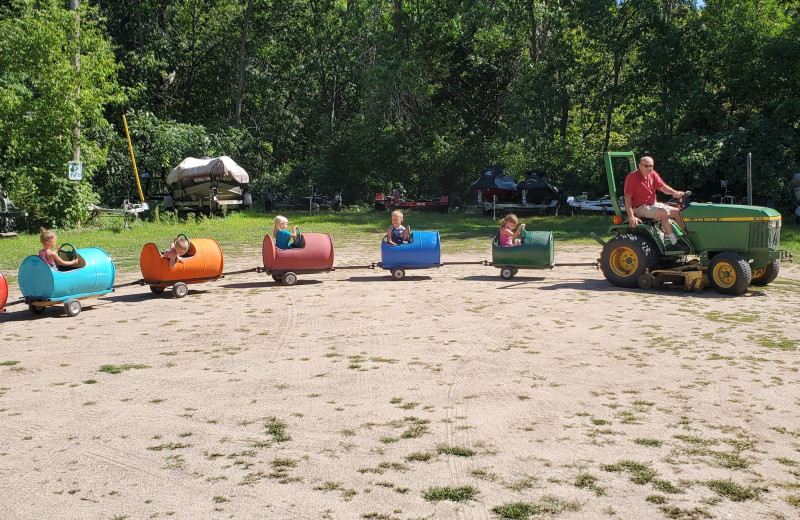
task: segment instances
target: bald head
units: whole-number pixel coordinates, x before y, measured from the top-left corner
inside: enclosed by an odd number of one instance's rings
[[[640,159],[638,166],[639,171],[645,176],[649,176],[653,170],[654,166],[654,161],[652,157],[648,156],[645,156]]]

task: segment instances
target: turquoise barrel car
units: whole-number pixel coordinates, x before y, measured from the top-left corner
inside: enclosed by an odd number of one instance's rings
[[[32,255],[24,259],[18,271],[18,283],[22,294],[31,311],[36,314],[41,314],[48,306],[63,304],[66,313],[70,316],[76,316],[82,309],[80,300],[112,292],[115,278],[115,267],[113,261],[107,252],[97,247],[76,249],[70,244],[63,244],[60,249],[59,255],[66,260],[78,259],[78,263],[74,266],[56,269],[51,267],[37,255]]]

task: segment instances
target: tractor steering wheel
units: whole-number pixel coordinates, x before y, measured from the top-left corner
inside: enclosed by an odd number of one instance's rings
[[[76,249],[71,243],[65,243],[58,247],[59,256],[63,258],[68,261],[74,260],[77,256]],[[60,254],[63,253],[63,256]]]
[[[684,196],[680,198],[674,197],[668,201],[669,205],[677,206],[681,210],[682,210],[690,206],[691,202],[688,198],[692,195],[692,191],[685,191]]]
[[[523,244],[525,240],[527,233],[526,229],[524,227],[520,229],[520,231],[518,237],[520,241],[520,244]]]

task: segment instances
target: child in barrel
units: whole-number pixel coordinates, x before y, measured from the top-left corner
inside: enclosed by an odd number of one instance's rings
[[[521,241],[518,237],[525,227],[524,223],[520,224],[516,215],[514,214],[509,214],[502,219],[499,235],[498,244],[501,247],[508,247],[520,245]]]
[[[402,225],[403,219],[403,213],[398,210],[392,211],[391,218],[392,224],[388,227],[386,235],[387,243],[390,245],[401,245],[409,242],[410,233],[410,229]]]

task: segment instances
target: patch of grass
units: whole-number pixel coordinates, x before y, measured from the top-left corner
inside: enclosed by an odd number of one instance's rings
[[[732,469],[744,469],[749,467],[749,461],[735,453],[722,452],[712,451],[716,464],[722,467]]]
[[[789,495],[784,498],[784,499],[789,505],[797,509],[800,509],[800,495]]]
[[[401,434],[401,438],[407,439],[411,438],[415,438],[419,437],[428,431],[428,426],[423,424],[415,425],[410,427]]]
[[[668,481],[654,478],[651,483],[655,489],[664,493],[675,494],[679,494],[685,491],[681,488],[674,485]]]
[[[283,422],[274,417],[264,424],[267,434],[272,436],[274,442],[286,442],[291,440],[291,436],[286,432],[287,425]]]
[[[192,447],[192,444],[176,443],[169,443],[167,444],[160,444],[162,445],[148,447],[147,449],[153,451],[174,450],[187,448]]]
[[[517,502],[494,507],[491,511],[496,515],[498,515],[501,519],[510,520],[526,520],[531,516],[541,514],[541,510],[537,505],[524,502]]]
[[[479,492],[477,489],[471,486],[463,486],[455,488],[447,487],[433,487],[423,492],[422,497],[426,500],[434,502],[438,501],[447,500],[455,502],[461,502],[469,500],[475,497]]]
[[[683,509],[677,506],[671,505],[658,507],[667,518],[677,520],[699,520],[704,518],[709,519],[714,518],[714,516],[706,510],[696,507],[690,510],[688,509]]]
[[[605,494],[605,489],[597,485],[597,477],[594,476],[588,473],[584,473],[577,476],[573,484],[576,487],[584,489],[589,489],[595,492],[596,496],[601,496]]]
[[[443,444],[437,445],[437,453],[442,454],[452,455],[462,457],[472,457],[475,453],[472,449],[463,447],[453,446]]]
[[[544,515],[555,516],[565,511],[576,512],[580,510],[581,506],[577,501],[568,501],[552,495],[546,495],[541,497],[539,503],[535,504],[524,502],[516,502],[494,507],[492,512],[505,520],[511,520],[526,519],[532,516]]]
[[[13,366],[18,364],[19,362],[20,361],[7,360],[9,361],[0,362],[0,366]]]
[[[736,502],[741,502],[757,498],[762,490],[748,486],[743,486],[729,479],[725,480],[712,480],[705,483],[713,491],[719,495]]]
[[[152,368],[148,365],[140,364],[126,364],[122,365],[102,365],[98,371],[110,374],[118,374],[124,371],[135,369],[143,369]]]
[[[657,474],[656,471],[645,464],[629,460],[625,460],[612,465],[604,465],[600,467],[605,471],[614,472],[627,472],[631,474],[630,478],[632,482],[642,485],[646,484],[652,481]]]
[[[426,462],[430,460],[434,455],[428,452],[415,452],[405,456],[405,460],[409,462],[414,461],[419,461]]]
[[[642,438],[638,438],[634,440],[634,444],[650,447],[659,447],[663,445],[662,441],[656,439]]]
[[[373,519],[378,520],[402,520],[398,517],[394,516],[390,514],[382,513],[373,512],[369,513],[361,514],[361,518],[371,520]],[[322,517],[325,518],[331,518],[329,517]]]
[[[757,343],[766,348],[776,348],[785,351],[797,351],[797,341],[783,337],[760,336],[756,338]]]

